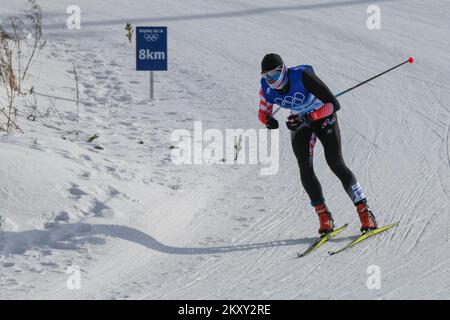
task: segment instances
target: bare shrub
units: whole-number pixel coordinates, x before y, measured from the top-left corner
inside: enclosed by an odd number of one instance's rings
[[[16,101],[19,97],[23,98],[29,94],[33,94],[32,84],[29,89],[24,89],[24,84],[26,84],[27,75],[32,65],[39,53],[45,45],[42,32],[42,9],[36,0],[28,0],[27,8],[18,15],[7,18],[6,25],[0,25],[0,85],[4,90],[6,98],[6,105],[0,105],[0,114],[6,118],[6,122],[0,122],[0,130],[9,132],[13,129],[23,132],[16,122],[18,110]]]

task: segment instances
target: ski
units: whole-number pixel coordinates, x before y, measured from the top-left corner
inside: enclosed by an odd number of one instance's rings
[[[352,247],[361,242],[373,236],[381,233],[393,227],[397,226],[400,222],[395,222],[395,223],[373,230],[367,232],[363,234],[356,239],[349,243],[343,247],[335,251],[329,251],[328,253],[329,255],[333,255],[341,252]]]
[[[321,246],[330,239],[332,238],[344,230],[348,225],[347,223],[339,228],[318,239],[309,247],[302,253],[297,253],[297,257],[303,257],[310,253]]]

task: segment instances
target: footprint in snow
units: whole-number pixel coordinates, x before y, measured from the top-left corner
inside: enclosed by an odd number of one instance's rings
[[[16,265],[14,264],[16,263],[10,262],[5,262],[1,265],[6,268],[10,268]]]
[[[88,155],[84,154],[80,154],[79,157],[84,160],[88,161],[92,161],[92,158]]]
[[[63,222],[68,222],[70,220],[70,216],[68,212],[67,211],[63,211],[61,212],[55,216],[54,220],[56,221]]]
[[[41,262],[40,264],[43,266],[56,268],[60,266],[59,265],[53,262]]]
[[[82,197],[82,196],[89,195],[81,189],[79,188],[81,187],[73,183],[71,183],[71,187],[68,190],[68,191],[72,197],[73,198],[78,199]]]
[[[96,86],[94,84],[90,83],[82,83],[83,86],[88,89],[92,89]]]
[[[84,172],[79,175],[80,178],[84,179],[89,180],[91,176],[91,173],[87,171]]]
[[[100,74],[98,75],[96,75],[96,79],[99,80],[105,80],[109,79],[109,76],[108,75]]]

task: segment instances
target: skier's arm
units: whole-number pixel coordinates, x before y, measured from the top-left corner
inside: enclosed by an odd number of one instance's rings
[[[266,128],[271,129],[278,129],[279,125],[277,120],[272,116],[273,106],[273,104],[268,101],[267,100],[262,89],[260,89],[260,102],[258,116],[261,122],[266,125]]]
[[[267,101],[263,91],[261,88],[259,94],[260,101],[259,106],[258,117],[261,122],[265,125],[267,122],[267,117],[270,115],[272,115],[272,109],[273,105],[269,102]]]
[[[331,103],[333,108],[332,112],[337,112],[340,108],[340,104],[336,98],[330,90],[320,78],[311,71],[305,70],[302,74],[302,80],[304,85],[306,89],[310,91],[312,94],[323,102],[325,106],[329,103]]]

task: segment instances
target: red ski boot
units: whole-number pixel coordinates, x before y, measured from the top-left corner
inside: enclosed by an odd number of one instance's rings
[[[319,231],[318,231],[321,236],[322,237],[331,232],[334,230],[334,221],[330,212],[325,204],[315,205],[315,210],[319,217],[320,225]]]
[[[363,234],[371,230],[377,229],[377,223],[375,218],[373,214],[369,209],[367,204],[363,203],[357,205],[357,211],[361,221],[361,229],[360,229]]]

